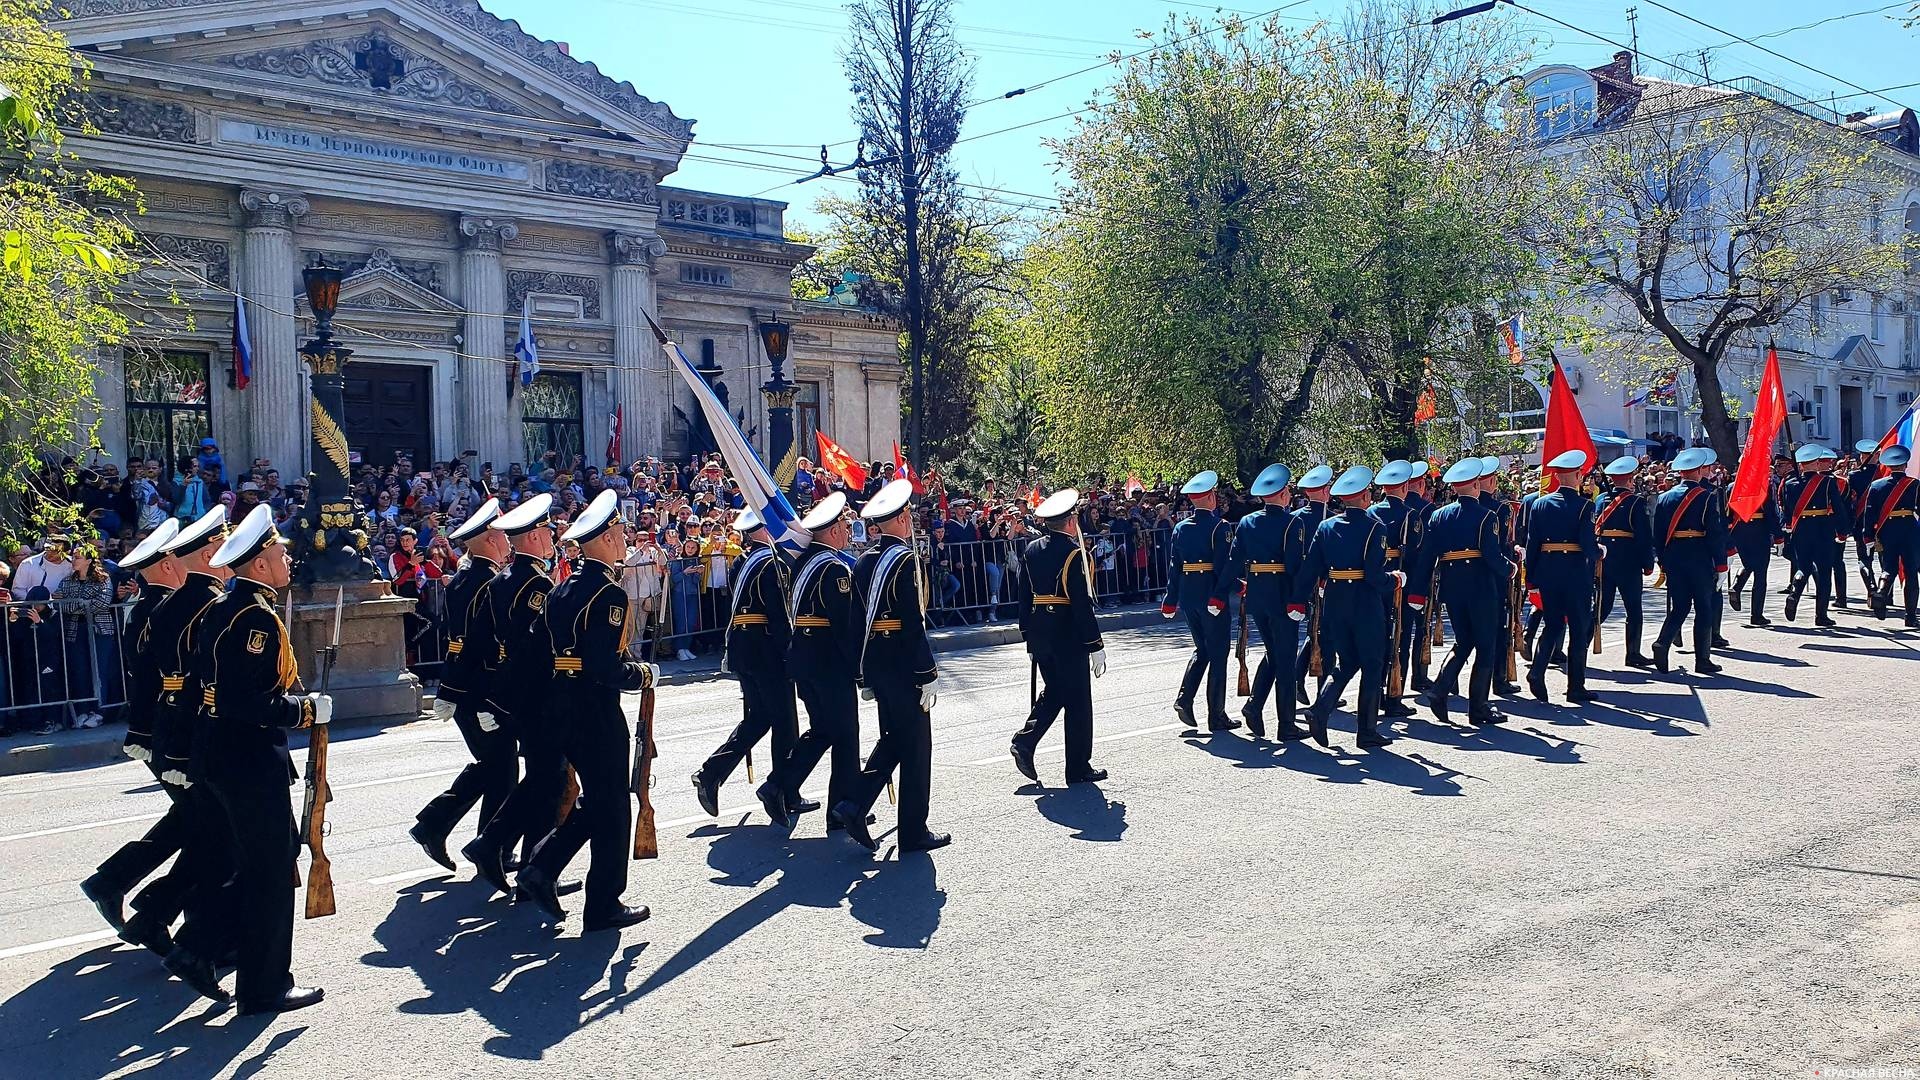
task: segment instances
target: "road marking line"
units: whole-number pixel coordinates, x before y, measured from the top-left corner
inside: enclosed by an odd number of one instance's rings
[[[0,961],[22,956],[115,938],[116,932],[110,929],[44,941],[0,950]]]
[[[0,836],[0,843],[38,838],[112,826],[156,820],[164,816],[164,811],[129,816],[102,821],[75,824],[13,835]]]

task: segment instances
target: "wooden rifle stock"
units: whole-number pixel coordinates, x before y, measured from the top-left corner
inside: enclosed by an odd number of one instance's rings
[[[567,778],[562,797],[556,808],[555,819],[555,828],[563,824],[570,815],[581,793],[581,788],[575,767],[570,762],[566,768]]]
[[[1504,662],[1504,678],[1509,683],[1517,681],[1518,670],[1517,655],[1524,642],[1523,620],[1520,612],[1524,599],[1522,584],[1523,575],[1519,567],[1515,565],[1508,589],[1508,605],[1509,609],[1507,643]]]
[[[1419,654],[1419,670],[1424,673],[1430,669],[1433,647],[1441,642],[1441,617],[1438,593],[1440,572],[1440,560],[1436,559],[1427,591],[1427,601],[1424,613],[1426,621]]]
[[[332,799],[328,776],[329,725],[314,725],[309,728],[309,756],[306,776],[302,823],[302,835],[310,856],[305,898],[304,918],[313,919],[334,915],[337,910],[330,860],[323,847],[326,831],[326,805]],[[331,672],[338,649],[337,641],[321,652],[321,694],[328,693]]]
[[[1324,677],[1325,673],[1320,638],[1320,619],[1322,602],[1320,597],[1310,592],[1309,600],[1311,607],[1309,623],[1309,647],[1308,674],[1315,679]]]
[[[1240,608],[1238,624],[1238,637],[1236,645],[1236,653],[1238,665],[1237,682],[1237,697],[1250,697],[1251,691],[1247,660],[1248,612],[1246,596],[1240,597]]]
[[[637,860],[657,858],[659,854],[655,810],[651,797],[652,769],[656,751],[654,732],[655,689],[649,686],[642,690],[632,781],[632,787],[639,801],[634,837],[633,858]]]
[[[1396,582],[1393,598],[1393,617],[1391,623],[1390,652],[1390,664],[1385,695],[1396,700],[1404,693],[1404,667],[1402,663],[1400,643],[1403,628],[1404,610],[1404,586]]]
[[[1592,618],[1593,622],[1591,651],[1593,655],[1599,655],[1603,652],[1602,640],[1601,613],[1605,587],[1603,579],[1604,563],[1604,555],[1596,563],[1594,578],[1594,596],[1592,608]]]

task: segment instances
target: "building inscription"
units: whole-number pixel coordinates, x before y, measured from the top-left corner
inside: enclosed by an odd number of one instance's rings
[[[279,125],[222,118],[218,130],[220,140],[226,142],[458,173],[504,180],[526,182],[531,177],[528,163],[456,151]]]

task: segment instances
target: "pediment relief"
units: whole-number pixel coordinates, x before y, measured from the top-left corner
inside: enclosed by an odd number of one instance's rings
[[[280,46],[205,58],[207,65],[302,82],[311,82],[378,97],[392,97],[428,105],[441,104],[510,115],[531,116],[536,114],[526,103],[507,97],[422,48],[393,38],[386,30],[377,29],[357,36],[334,36],[291,42]]]
[[[376,249],[363,267],[347,275],[341,282],[338,306],[340,311],[373,311],[436,316],[451,319],[462,315],[459,306],[444,296],[417,284],[398,268],[384,249]],[[305,318],[310,310],[304,294],[297,301],[300,314]]]

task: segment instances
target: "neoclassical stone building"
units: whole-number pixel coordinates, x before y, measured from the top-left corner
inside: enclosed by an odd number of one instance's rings
[[[622,456],[685,453],[692,435],[693,399],[662,358],[642,315],[652,315],[721,381],[763,453],[767,427],[759,385],[770,373],[756,325],[779,316],[794,326],[787,376],[800,384],[795,423],[806,450],[820,427],[857,455],[885,455],[899,434],[900,371],[894,326],[856,308],[792,300],[790,271],[811,249],[783,239],[783,203],[662,187],[692,142],[692,121],[467,0],[73,0],[59,29],[92,61],[91,134],[73,133],[68,145],[91,167],[134,177],[146,200],[139,232],[158,260],[141,281],[144,347],[101,358],[101,443],[110,458],[185,454],[210,432],[233,463],[266,456],[284,471],[307,458],[305,371],[296,349],[311,331],[299,272],[317,256],[347,270],[336,325],[357,356],[348,373],[348,438],[367,462],[409,451],[417,466],[471,449],[501,470],[555,447],[601,462],[616,406],[623,412]],[[531,315],[543,372],[530,389],[517,386],[512,353],[524,309]],[[252,360],[250,385],[235,387],[236,296],[244,301]]]

